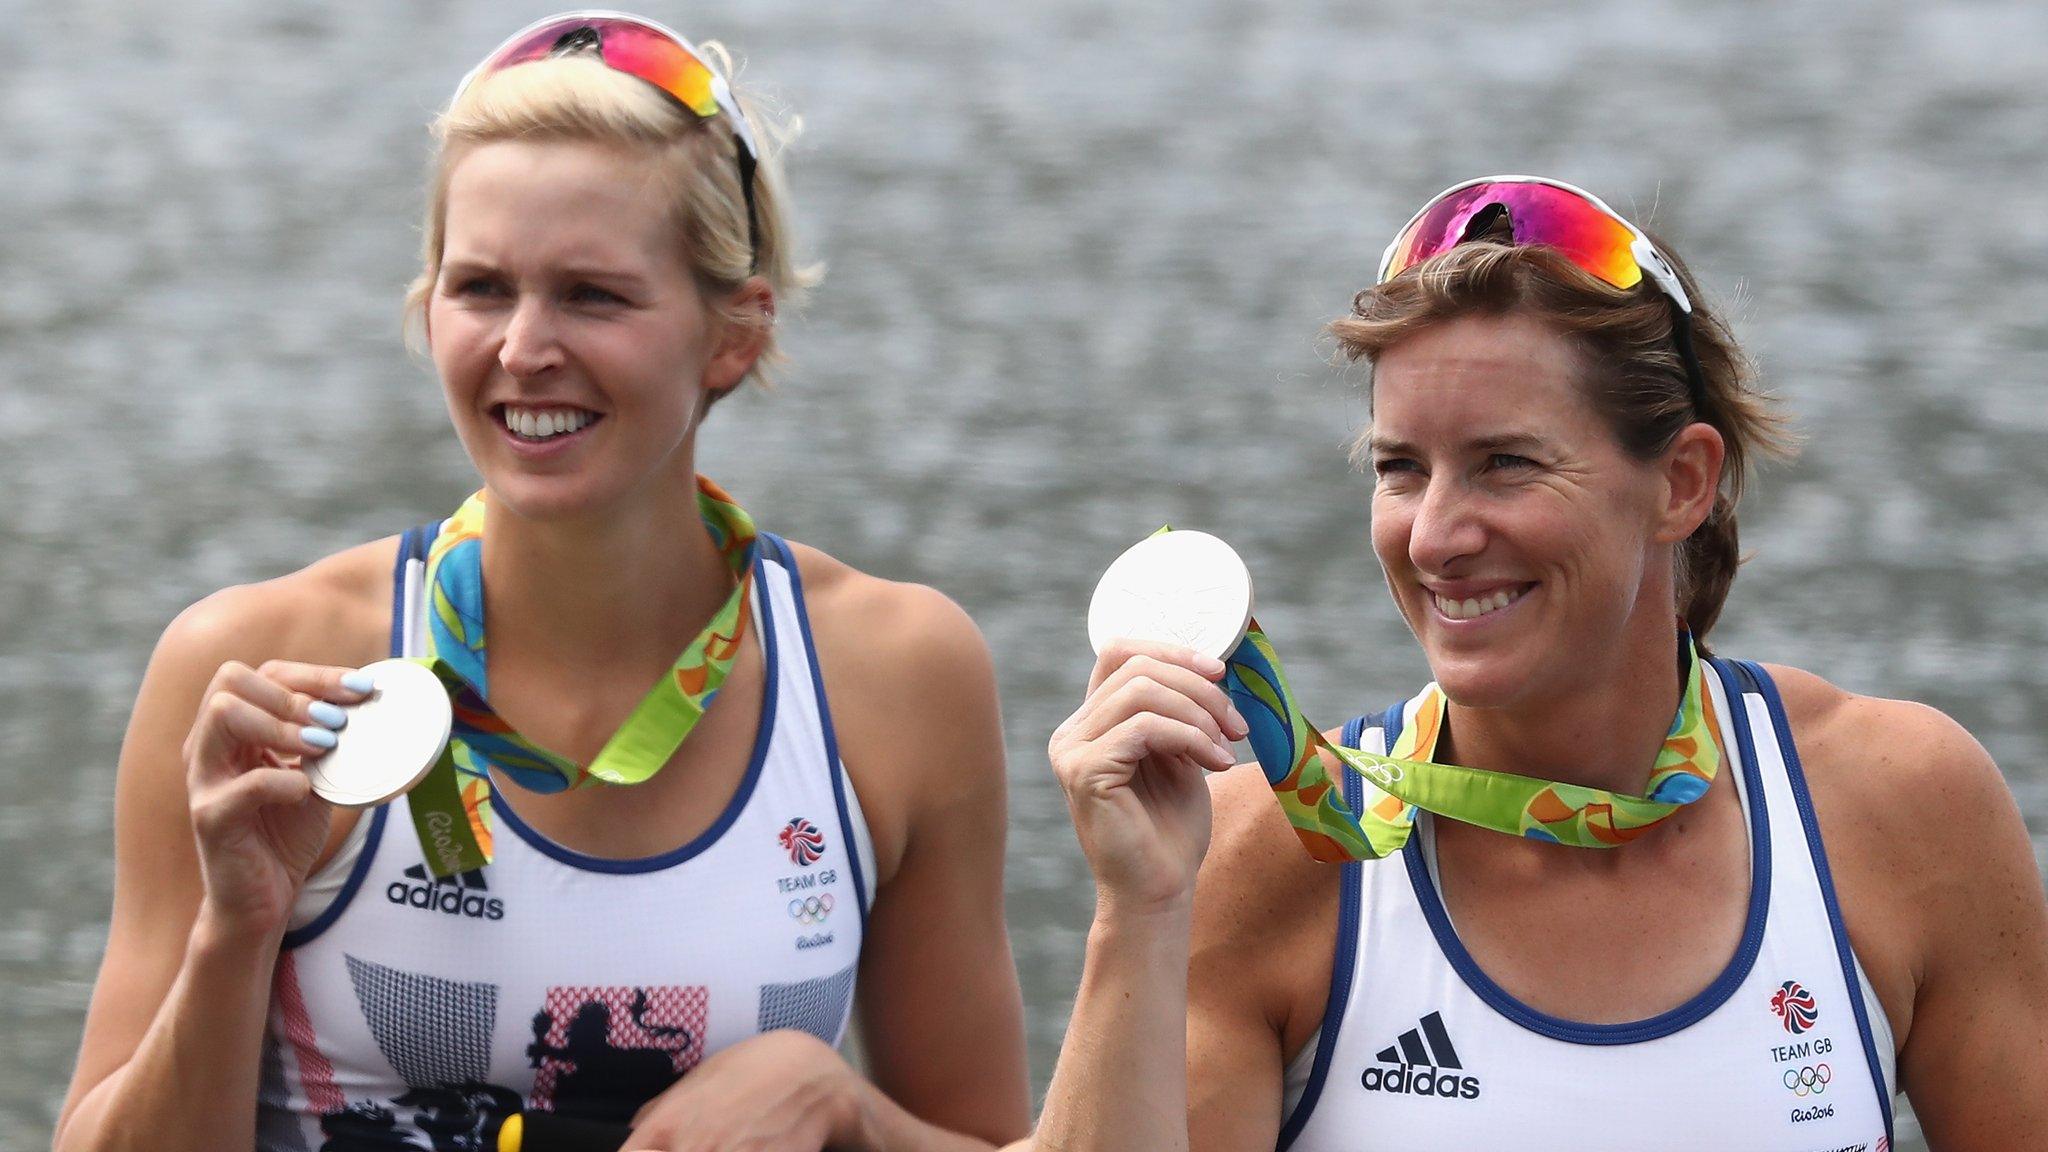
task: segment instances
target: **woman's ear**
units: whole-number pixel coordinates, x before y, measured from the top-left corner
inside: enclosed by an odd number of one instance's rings
[[[702,382],[703,388],[715,397],[737,388],[766,348],[774,322],[776,305],[774,292],[764,277],[754,276],[742,282],[719,310],[718,343],[705,365]]]
[[[1712,512],[1719,491],[1726,444],[1717,428],[1703,422],[1695,422],[1681,430],[1663,454],[1660,465],[1665,488],[1657,537],[1660,542],[1677,543],[1691,536]]]

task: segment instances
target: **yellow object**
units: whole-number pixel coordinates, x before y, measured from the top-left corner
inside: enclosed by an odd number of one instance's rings
[[[498,1152],[521,1152],[523,1137],[523,1116],[515,1114],[505,1118],[498,1135],[497,1146]]]

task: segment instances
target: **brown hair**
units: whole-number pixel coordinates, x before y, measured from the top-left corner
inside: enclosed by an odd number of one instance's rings
[[[759,251],[750,246],[746,201],[739,183],[735,135],[726,114],[703,120],[648,83],[587,56],[570,55],[531,62],[477,78],[431,126],[438,146],[423,237],[422,271],[407,290],[406,311],[409,329],[422,325],[426,301],[441,270],[449,180],[459,160],[480,145],[507,140],[553,140],[598,143],[626,149],[652,158],[662,179],[653,187],[667,197],[688,268],[709,302],[728,322],[766,329],[763,351],[746,378],[768,382],[768,368],[782,360],[774,338],[775,313],[724,307],[749,276],[762,276],[774,293],[779,311],[794,307],[822,275],[815,266],[798,266],[792,254],[787,196],[774,153],[800,128],[794,118],[779,117],[735,90],[735,94],[763,151],[753,180]],[[723,76],[732,72],[730,57],[718,42],[704,42],[699,53]]]
[[[1352,312],[1328,326],[1346,359],[1375,361],[1390,348],[1424,329],[1464,315],[1519,313],[1537,316],[1568,337],[1582,354],[1588,397],[1610,426],[1624,450],[1639,459],[1654,459],[1689,423],[1705,422],[1719,431],[1727,448],[1718,493],[1708,518],[1678,547],[1676,592],[1679,612],[1702,646],[1727,597],[1740,561],[1736,514],[1746,477],[1759,458],[1789,458],[1798,441],[1774,400],[1758,389],[1754,367],[1738,347],[1728,327],[1706,306],[1694,278],[1660,241],[1657,245],[1675,269],[1693,303],[1690,324],[1704,389],[1697,399],[1675,342],[1673,302],[1648,278],[1627,291],[1610,286],[1547,245],[1513,246],[1496,232],[1448,251],[1354,297]]]

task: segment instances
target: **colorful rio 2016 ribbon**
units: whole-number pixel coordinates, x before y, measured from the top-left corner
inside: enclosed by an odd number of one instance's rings
[[[1431,761],[1448,706],[1434,683],[1405,706],[1402,734],[1388,756],[1332,745],[1296,706],[1271,643],[1254,621],[1244,642],[1226,660],[1224,687],[1250,725],[1249,742],[1289,821],[1312,858],[1327,862],[1381,858],[1406,845],[1419,809],[1511,835],[1583,847],[1614,847],[1632,840],[1709,790],[1721,760],[1711,699],[1703,690],[1700,659],[1689,634],[1680,636],[1685,686],[1678,711],[1650,776],[1647,797]],[[1354,814],[1317,752],[1326,751],[1364,777],[1367,791],[1360,812]]]
[[[736,586],[704,629],[688,645],[587,767],[581,766],[522,737],[488,704],[482,548],[486,509],[483,492],[473,495],[442,526],[430,548],[424,577],[429,594],[429,656],[420,658],[448,687],[453,707],[452,736],[437,764],[408,797],[428,867],[439,877],[483,867],[492,857],[489,772],[494,767],[521,786],[537,792],[557,792],[598,783],[633,785],[653,777],[681,746],[723,684],[740,649],[750,615],[756,535],[752,518],[717,485],[699,476],[698,505],[711,539],[735,576]]]

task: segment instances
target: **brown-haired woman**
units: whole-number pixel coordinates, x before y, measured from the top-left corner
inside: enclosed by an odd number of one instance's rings
[[[1937,1149],[2048,1148],[2048,913],[2024,825],[1997,769],[1970,735],[1932,708],[1854,695],[1801,670],[1716,659],[1704,647],[1736,572],[1736,504],[1753,460],[1785,451],[1788,437],[1729,334],[1667,251],[1584,191],[1533,177],[1497,177],[1458,185],[1427,205],[1389,247],[1380,279],[1331,330],[1349,358],[1372,363],[1373,421],[1358,450],[1375,475],[1371,537],[1393,598],[1427,656],[1436,684],[1331,736],[1345,745],[1547,784],[1513,827],[1406,809],[1342,769],[1351,814],[1391,813],[1383,829],[1414,837],[1399,854],[1332,865],[1310,860],[1260,772],[1226,769],[1248,723],[1218,684],[1224,667],[1189,652],[1126,643],[1101,655],[1084,704],[1053,736],[1050,751],[1100,890],[1080,997],[1038,1135],[1044,1147],[1193,1149],[1809,1149],[1888,1147],[1893,1093],[1906,1090]]]

